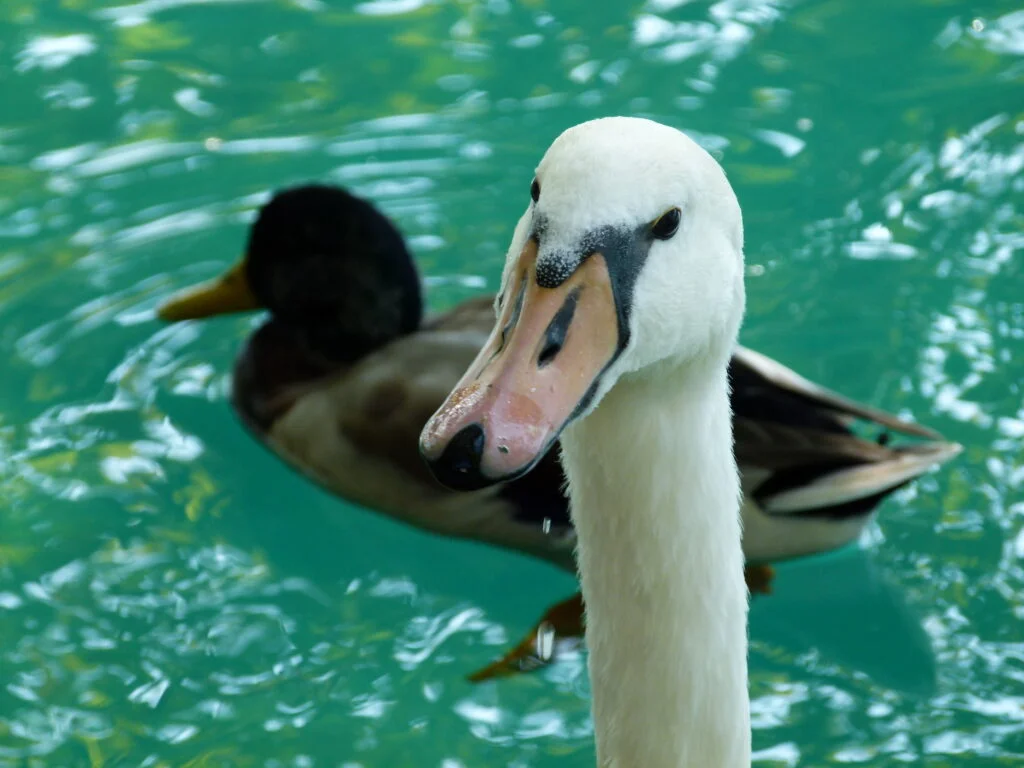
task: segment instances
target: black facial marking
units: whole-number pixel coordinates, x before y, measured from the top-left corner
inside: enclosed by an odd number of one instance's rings
[[[538,358],[538,367],[543,368],[554,359],[563,346],[576,309],[582,286],[579,286],[571,291],[567,298],[550,323],[545,334],[545,342]]]
[[[534,178],[531,185],[531,198],[535,203],[539,201],[541,191],[539,181],[535,178]]]
[[[588,409],[596,394],[604,375],[608,369],[615,361],[621,353],[621,349],[615,353],[615,354],[605,367],[593,380],[587,390],[574,409],[570,417],[566,422],[566,425],[572,422]]]
[[[575,251],[558,251],[543,254],[538,259],[536,270],[536,281],[541,288],[555,288],[569,278],[589,255],[600,252],[606,261],[616,306],[619,336],[619,346],[616,356],[628,345],[630,336],[629,319],[632,307],[635,284],[646,260],[654,238],[648,225],[630,229],[608,226],[589,232],[580,239]]]
[[[579,266],[582,260],[577,254],[565,252],[557,252],[545,256],[544,260],[538,260],[535,272],[535,279],[540,288],[556,288],[571,276]]]
[[[655,238],[649,224],[633,228],[606,226],[587,233],[580,239],[574,252],[543,253],[543,239],[539,239],[542,255],[537,262],[537,280],[539,287],[554,288],[570,277],[586,258],[597,252],[602,254],[606,262],[616,308],[618,331],[618,343],[615,353],[581,399],[567,423],[572,421],[588,408],[596,394],[605,373],[627,347],[631,337],[630,322],[635,286]],[[541,282],[542,277],[547,279],[547,284]]]
[[[521,280],[520,285],[509,321],[502,327],[499,344],[490,359],[492,361],[505,347],[507,341],[508,335],[518,322],[520,317],[524,301],[526,285],[526,280]]]
[[[534,210],[532,221],[532,229],[530,238],[540,244],[543,240],[549,228],[549,220],[544,214]]]
[[[617,312],[619,331],[619,346],[616,357],[625,349],[630,339],[630,321],[636,283],[649,254],[653,239],[648,228],[644,225],[631,230],[609,227],[601,232],[601,251],[605,257],[610,277]]]

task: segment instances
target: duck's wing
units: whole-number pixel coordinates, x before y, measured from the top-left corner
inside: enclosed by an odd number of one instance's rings
[[[958,444],[939,441],[909,445],[883,446],[858,437],[802,427],[794,428],[773,422],[749,420],[737,417],[735,425],[736,455],[749,493],[764,512],[775,515],[809,515],[839,519],[867,514],[887,495],[939,464],[954,458],[962,450]]]
[[[876,408],[859,403],[811,381],[775,360],[748,348],[736,346],[730,366],[730,376],[734,393],[733,407],[742,406],[751,417],[761,415],[769,420],[812,425],[830,421],[842,427],[852,419],[861,419],[903,434],[933,440],[942,440],[942,436],[933,430]]]
[[[934,431],[854,401],[814,384],[781,364],[749,349],[737,348],[730,369],[737,460],[743,475],[745,495],[769,515],[805,516],[840,520],[869,514],[883,497],[937,465],[956,456],[962,447],[942,440]],[[889,443],[889,431],[927,439],[923,442],[898,445]],[[878,438],[870,439],[854,432],[858,422],[868,430],[882,430]]]
[[[561,493],[561,468],[554,454],[545,458],[536,471],[517,481],[470,493],[454,492],[438,484],[419,455],[419,436],[426,421],[442,403],[481,348],[494,322],[489,299],[475,299],[427,322],[420,331],[391,343],[344,370],[329,376],[284,386],[261,400],[273,402],[273,421],[264,421],[257,430],[266,445],[289,464],[337,496],[436,534],[477,540],[532,554],[571,570],[574,535],[569,523],[567,498]],[[250,394],[235,401],[252,402],[260,400]]]

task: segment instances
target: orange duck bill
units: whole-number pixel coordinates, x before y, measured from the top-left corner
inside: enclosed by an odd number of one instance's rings
[[[538,241],[531,237],[518,258],[501,304],[500,316],[490,338],[448,398],[427,423],[421,435],[420,450],[438,481],[456,490],[472,490],[515,478],[529,471],[552,446],[564,427],[591,401],[603,373],[622,348],[620,322],[608,263],[602,251],[590,252],[566,278],[560,280],[537,268]]]

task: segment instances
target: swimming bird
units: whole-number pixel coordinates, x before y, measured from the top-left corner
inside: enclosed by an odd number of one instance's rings
[[[424,318],[421,280],[400,232],[374,205],[336,186],[306,185],[277,192],[259,211],[249,233],[244,257],[221,277],[173,297],[157,310],[161,319],[172,322],[266,309],[270,317],[246,340],[234,367],[231,404],[250,433],[283,461],[335,495],[437,535],[481,541],[538,557],[574,573],[576,538],[556,449],[545,454],[528,475],[468,493],[447,490],[434,479],[416,450],[420,431],[486,342],[494,321],[493,295],[475,297],[443,313]],[[848,399],[807,380],[775,360],[738,345],[729,364],[736,454],[743,484],[744,547],[751,589],[767,592],[771,575],[768,563],[840,547],[857,539],[882,498],[960,451],[932,430]],[[572,636],[582,634],[582,602],[578,594],[553,606],[509,655],[472,677],[480,680],[551,660],[537,648],[542,635]],[[902,433],[924,441],[887,444],[867,434],[872,429]]]
[[[488,342],[421,433],[420,449],[437,479],[456,490],[473,491],[523,476],[559,441],[578,540],[578,563],[585,609],[598,766],[749,768],[752,755],[747,662],[747,597],[741,524],[741,484],[733,446],[729,369],[745,308],[743,234],[740,206],[719,164],[681,131],[639,118],[606,118],[572,127],[555,140],[537,167],[529,205],[513,232],[496,307],[498,318]]]

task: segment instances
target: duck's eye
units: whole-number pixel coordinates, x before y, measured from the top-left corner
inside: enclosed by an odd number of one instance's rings
[[[679,208],[672,208],[656,220],[652,226],[651,230],[652,234],[656,239],[665,240],[670,239],[676,232],[679,226],[681,218],[681,212]]]
[[[540,193],[540,186],[539,181],[535,178],[532,182],[530,190],[531,196],[532,199],[535,203],[539,201]]]

